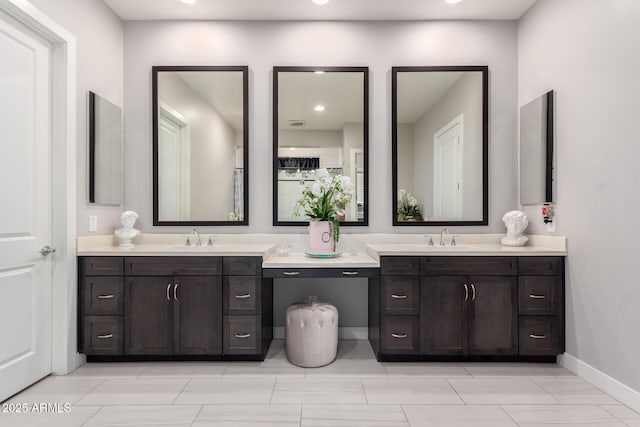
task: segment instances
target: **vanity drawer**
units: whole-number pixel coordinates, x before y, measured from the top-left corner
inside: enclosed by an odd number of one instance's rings
[[[224,276],[223,281],[223,302],[224,314],[245,315],[250,315],[261,314],[261,304],[257,304],[261,299],[261,284],[262,278],[258,276]]]
[[[381,260],[380,275],[387,275],[396,276],[405,275],[419,275],[419,257],[407,257],[399,256],[397,257],[382,257]]]
[[[474,256],[470,257],[456,256],[452,257],[442,256],[434,257],[420,257],[420,275],[428,276],[433,275],[516,275],[518,274],[517,258],[513,257],[488,257]]]
[[[560,300],[561,278],[552,276],[521,276],[519,279],[519,315],[557,315],[559,312]]]
[[[519,275],[558,275],[561,273],[562,261],[562,257],[519,257]]]
[[[383,316],[381,326],[381,336],[380,340],[381,352],[385,354],[418,354],[419,350],[419,340],[420,336],[419,327],[419,320],[418,316]]]
[[[404,315],[419,315],[419,277],[413,276],[383,276],[381,279],[382,305],[381,310],[383,314]]]
[[[536,316],[530,317],[520,317],[519,334],[519,355],[556,355],[561,353],[559,321],[557,317],[548,317]]]
[[[83,328],[84,334],[84,353],[88,355],[123,355],[123,317],[119,316],[85,316]]]
[[[222,264],[221,257],[211,256],[185,257],[170,257],[158,256],[156,257],[126,257],[125,262],[125,269],[126,275],[133,276],[180,276],[197,275],[201,276],[210,275],[221,275],[222,271]]]
[[[80,275],[87,276],[122,276],[124,273],[124,257],[81,257],[79,263]]]
[[[123,277],[115,276],[93,276],[89,277],[85,277],[80,284],[82,295],[83,315],[122,315],[124,310],[124,288]]]
[[[261,275],[262,265],[262,257],[242,257],[228,256],[223,258],[223,275],[241,275],[256,276]]]
[[[224,316],[223,346],[223,354],[228,355],[250,355],[259,354],[261,349],[261,316]]]

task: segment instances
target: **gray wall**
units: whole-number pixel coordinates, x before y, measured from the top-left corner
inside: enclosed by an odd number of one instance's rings
[[[640,53],[640,2],[633,0],[539,0],[519,23],[519,106],[552,89],[556,90],[557,192],[557,233],[568,237],[566,327],[568,353],[636,390],[640,390],[640,341],[638,337],[640,289],[637,272],[638,232],[634,230],[640,208],[640,194],[638,190],[640,149],[637,139],[640,132],[640,86],[639,81]],[[524,208],[531,220],[530,232],[545,234],[538,206]]]
[[[393,65],[488,65],[490,69],[490,227],[470,227],[456,231],[473,232],[503,232],[502,214],[516,206],[516,176],[517,50],[516,23],[511,21],[378,22],[161,22],[126,22],[125,27],[125,171],[135,176],[136,180],[129,180],[125,189],[125,207],[140,213],[139,226],[145,232],[184,232],[187,228],[153,227],[151,223],[151,70],[151,65],[212,65],[247,64],[250,69],[250,172],[250,225],[246,227],[202,229],[206,232],[305,232],[304,227],[274,229],[271,216],[272,158],[272,66],[278,65],[365,65],[370,67],[370,208],[370,227],[349,228],[346,232],[426,232],[429,228],[393,228],[391,206],[390,70]]]
[[[29,0],[33,4],[75,36],[77,43],[77,215],[77,235],[88,235],[88,216],[93,215],[98,216],[98,227],[97,234],[112,234],[116,225],[120,227],[119,218],[123,206],[104,206],[88,205],[87,168],[87,158],[88,134],[87,129],[88,91],[92,91],[120,107],[123,107],[123,38],[124,24],[102,0]],[[125,171],[125,175],[131,177],[130,173],[136,171]]]

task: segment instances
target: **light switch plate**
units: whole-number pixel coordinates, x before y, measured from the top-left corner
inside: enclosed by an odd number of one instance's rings
[[[89,216],[89,232],[96,232],[97,230],[97,220],[98,220],[97,216]]]

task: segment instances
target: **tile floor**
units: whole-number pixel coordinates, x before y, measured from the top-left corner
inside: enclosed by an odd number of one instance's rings
[[[60,413],[0,413],[0,426],[20,427],[29,426],[151,426],[237,427],[294,426],[428,427],[577,426],[640,426],[640,415],[559,366],[550,364],[464,363],[377,363],[367,341],[341,341],[337,361],[323,368],[305,369],[288,364],[282,341],[274,341],[265,362],[203,362],[86,364],[68,376],[48,377],[2,404],[59,403]],[[70,412],[64,412],[64,404],[70,404]]]

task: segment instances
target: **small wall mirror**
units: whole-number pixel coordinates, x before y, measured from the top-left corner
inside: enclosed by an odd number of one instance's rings
[[[166,66],[157,66],[152,68],[153,80],[153,157],[154,225],[248,225],[248,67]]]
[[[89,138],[88,155],[88,200],[90,204],[105,205],[120,205],[122,201],[123,184],[122,177],[122,152],[123,148],[122,127],[122,112],[121,108],[92,92],[89,92],[88,97]]]
[[[553,182],[554,120],[554,92],[550,91],[520,108],[520,204],[527,205],[549,203],[553,203]]]
[[[303,225],[308,223],[308,216],[295,216],[296,205],[302,194],[304,187],[315,180],[314,170],[325,168],[334,173],[350,177],[354,187],[353,200],[345,208],[345,216],[340,222],[344,225],[368,225],[368,67],[274,67],[273,82],[273,195],[273,225]]]
[[[392,138],[393,184],[393,226],[434,225],[488,225],[488,66],[458,66],[454,67],[392,67]]]

